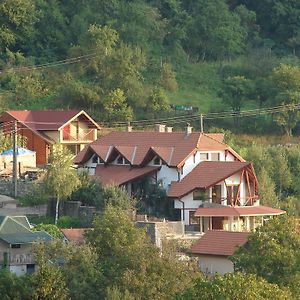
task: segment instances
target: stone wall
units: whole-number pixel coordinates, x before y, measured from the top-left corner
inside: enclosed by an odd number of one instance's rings
[[[13,183],[11,179],[1,179],[0,182],[0,194],[6,195],[9,196],[13,196],[14,190]],[[18,197],[20,197],[24,196],[29,192],[32,187],[33,183],[32,181],[26,181],[18,180],[17,187]]]

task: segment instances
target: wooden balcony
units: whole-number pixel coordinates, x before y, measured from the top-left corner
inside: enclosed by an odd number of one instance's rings
[[[87,130],[80,130],[80,132],[73,134],[66,132],[62,132],[62,142],[65,143],[84,143],[91,142],[95,140],[95,129],[91,129]]]
[[[3,264],[14,265],[33,264],[35,263],[34,255],[30,253],[14,254],[6,252],[0,252],[1,259],[1,263]]]

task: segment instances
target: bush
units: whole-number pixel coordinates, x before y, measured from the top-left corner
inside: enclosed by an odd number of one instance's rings
[[[72,217],[68,216],[63,216],[58,219],[57,226],[59,228],[79,228],[81,227],[81,223],[79,218]]]

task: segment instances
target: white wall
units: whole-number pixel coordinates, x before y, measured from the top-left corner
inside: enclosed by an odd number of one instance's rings
[[[9,266],[9,268],[10,272],[14,273],[18,276],[21,276],[26,274],[27,272],[27,266],[26,264],[24,265],[17,265]]]
[[[219,273],[217,274],[223,275],[234,271],[234,267],[232,262],[226,257],[225,256],[205,255],[199,255],[199,266],[201,271],[206,274],[214,274]]]

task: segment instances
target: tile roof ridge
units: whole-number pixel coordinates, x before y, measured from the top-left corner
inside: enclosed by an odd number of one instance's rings
[[[209,135],[209,133],[203,133],[205,132],[201,133],[202,134],[214,141],[227,147],[227,148],[230,147],[229,145],[216,139]]]

